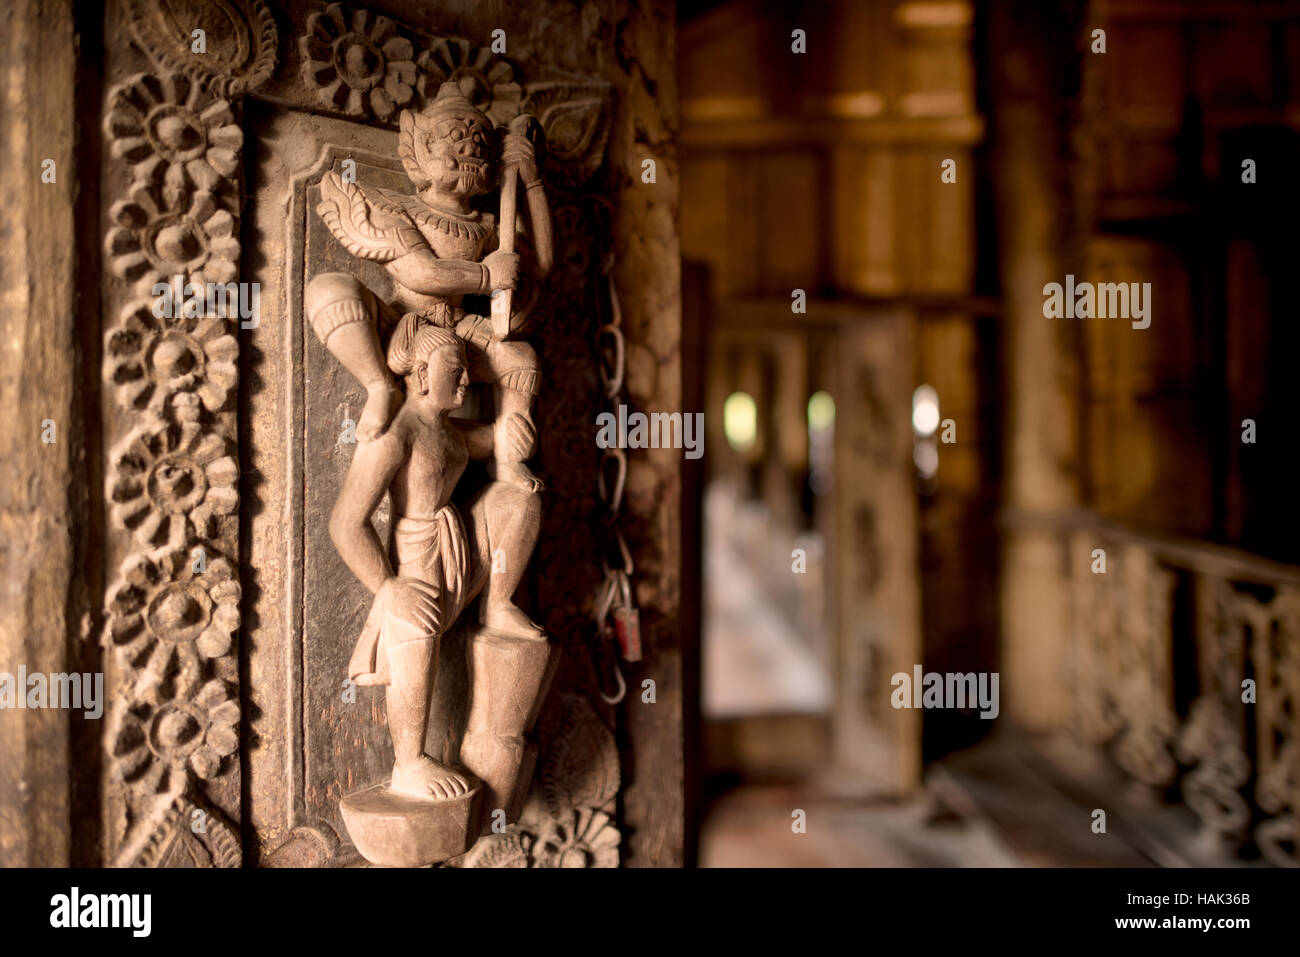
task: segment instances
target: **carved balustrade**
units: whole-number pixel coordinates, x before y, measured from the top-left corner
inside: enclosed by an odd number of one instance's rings
[[[1300,706],[1300,569],[1211,544],[1177,542],[1140,535],[1085,517],[1064,527],[1070,585],[1068,657],[1073,732],[1110,755],[1139,786],[1167,796],[1177,795],[1198,815],[1207,838],[1230,854],[1255,846],[1266,861],[1282,866],[1300,866],[1296,815],[1300,804],[1300,740],[1297,735],[1297,710]]]

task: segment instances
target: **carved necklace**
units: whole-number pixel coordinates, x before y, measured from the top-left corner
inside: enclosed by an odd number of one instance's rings
[[[475,210],[467,215],[439,209],[430,206],[418,197],[398,196],[387,196],[388,201],[396,210],[412,219],[419,225],[431,226],[447,234],[482,242],[491,232],[492,228],[492,219]]]

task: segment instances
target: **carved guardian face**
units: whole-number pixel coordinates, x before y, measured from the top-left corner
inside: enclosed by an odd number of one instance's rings
[[[488,157],[491,144],[491,125],[484,116],[476,111],[469,112],[455,111],[434,117],[415,139],[416,160],[428,179],[441,190],[468,198],[488,192],[492,184],[492,168]]]
[[[432,351],[426,361],[417,371],[421,393],[426,395],[429,406],[440,411],[460,408],[463,404],[470,384],[467,360],[463,346],[458,343],[442,346]]]

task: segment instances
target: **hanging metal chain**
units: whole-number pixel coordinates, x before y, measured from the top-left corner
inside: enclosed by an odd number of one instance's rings
[[[641,658],[639,614],[632,597],[631,577],[635,569],[632,555],[618,524],[627,473],[626,451],[613,445],[602,450],[597,477],[597,494],[603,506],[599,533],[604,577],[597,591],[594,610],[597,632],[595,655],[598,674],[612,651],[611,638],[617,642],[619,654],[613,658],[613,668],[618,690],[612,697],[600,689],[601,698],[610,704],[618,704],[626,695],[626,683],[617,658],[633,663]],[[626,351],[621,309],[613,274],[614,257],[611,251],[602,261],[601,272],[606,278],[610,307],[609,320],[600,326],[594,339],[602,391],[601,410],[619,418],[619,405],[625,377]]]

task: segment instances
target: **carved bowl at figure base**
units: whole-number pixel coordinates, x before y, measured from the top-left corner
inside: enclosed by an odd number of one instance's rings
[[[416,798],[393,791],[386,783],[349,794],[340,801],[340,809],[347,831],[359,853],[373,865],[392,867],[423,867],[442,862],[466,853],[477,838],[478,805],[483,788],[477,786],[461,797],[433,801]]]

